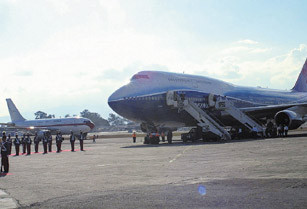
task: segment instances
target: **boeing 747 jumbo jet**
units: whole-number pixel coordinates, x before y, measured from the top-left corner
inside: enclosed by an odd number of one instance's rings
[[[291,129],[296,129],[302,125],[307,119],[307,59],[302,70],[294,86],[291,90],[285,91],[256,87],[247,87],[239,86],[215,79],[202,76],[190,75],[156,71],[143,71],[138,73],[133,76],[128,84],[120,88],[111,95],[108,100],[108,104],[115,112],[124,117],[134,121],[140,122],[142,130],[147,133],[159,131],[174,130],[180,127],[197,127],[208,136],[212,134],[222,139],[230,139],[230,135],[225,127],[232,127],[241,128],[248,131],[255,131],[263,133],[268,122],[274,123],[278,126],[283,125],[287,126]]]
[[[32,120],[26,120],[20,113],[11,99],[6,99],[8,108],[10,115],[12,123],[12,127],[20,128],[35,129],[39,131],[39,135],[41,135],[40,132],[49,131],[52,133],[55,133],[59,131],[63,134],[68,134],[72,131],[77,134],[79,134],[81,130],[84,134],[88,132],[94,128],[94,125],[92,121],[86,118],[79,117],[65,118],[40,119]]]

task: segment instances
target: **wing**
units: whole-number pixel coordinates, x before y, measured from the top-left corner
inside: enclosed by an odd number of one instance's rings
[[[253,117],[260,118],[267,117],[271,117],[273,118],[277,112],[290,108],[295,107],[307,107],[307,103],[291,103],[293,104],[288,104],[272,105],[253,107],[241,108],[239,109],[246,113],[253,116]]]

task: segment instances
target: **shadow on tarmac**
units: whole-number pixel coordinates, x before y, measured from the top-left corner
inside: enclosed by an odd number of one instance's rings
[[[290,134],[286,137],[267,138],[256,138],[240,139],[230,140],[232,141],[221,142],[211,141],[213,142],[208,141],[204,142],[200,140],[199,140],[195,142],[188,142],[184,143],[180,140],[173,140],[173,143],[171,144],[166,143],[162,143],[158,145],[148,144],[135,145],[120,147],[123,148],[147,148],[156,147],[175,146],[192,146],[208,144],[216,144],[235,143],[239,143],[252,141],[257,140],[275,139],[282,138],[305,138],[307,137],[307,133],[292,133],[294,134]]]

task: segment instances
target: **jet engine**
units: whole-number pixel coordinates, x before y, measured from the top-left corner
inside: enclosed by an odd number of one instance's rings
[[[284,110],[277,113],[276,112],[275,119],[276,125],[278,126],[281,124],[287,125],[289,128],[290,129],[296,129],[301,126],[304,122],[301,116],[295,112],[290,110]]]
[[[43,135],[46,134],[48,136],[51,134],[49,130],[40,130],[36,132],[38,133],[37,134],[40,140],[41,139],[45,136]]]

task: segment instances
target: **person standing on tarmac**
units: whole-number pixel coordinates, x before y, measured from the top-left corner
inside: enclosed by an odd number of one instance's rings
[[[165,142],[165,133],[163,131],[161,134],[162,142]]]
[[[42,141],[43,141],[43,146],[44,150],[43,154],[47,154],[48,152],[47,151],[48,137],[47,138],[46,133],[44,133]]]
[[[23,154],[27,153],[26,152],[26,136],[24,133],[21,140],[23,151],[22,155]]]
[[[288,131],[289,129],[287,125],[285,125],[284,128],[285,137],[289,136],[288,135]]]
[[[32,142],[31,138],[29,134],[28,133],[26,138],[27,150],[27,155],[31,155],[31,146]]]
[[[74,146],[75,140],[75,136],[71,130],[70,138],[71,150],[71,152],[74,152]]]
[[[171,144],[172,142],[172,138],[173,136],[171,131],[168,131],[167,138],[168,144]]]
[[[50,132],[48,132],[48,151],[51,152],[52,152],[52,136]]]
[[[40,140],[36,131],[34,138],[34,141],[33,139],[35,146],[35,153],[38,153],[39,144]]]
[[[57,152],[58,153],[62,151],[61,148],[62,140],[62,136],[59,132],[56,136],[56,140]]]
[[[8,148],[8,155],[11,155],[12,141],[11,136],[9,133],[7,138]]]
[[[8,151],[8,144],[6,140],[6,137],[5,132],[3,132],[1,146],[0,145],[1,151],[1,172],[7,173],[9,172],[9,168]]]
[[[133,143],[136,143],[136,132],[133,132],[132,136],[133,140]]]
[[[16,156],[19,156],[19,151],[21,142],[19,138],[18,139],[18,135],[17,132],[15,138],[14,142],[16,153],[15,157]]]
[[[85,150],[83,150],[83,146],[84,134],[81,132],[83,131],[80,131],[80,135],[79,139],[80,145],[80,150],[83,151]]]
[[[93,143],[96,143],[96,135],[93,135]]]

